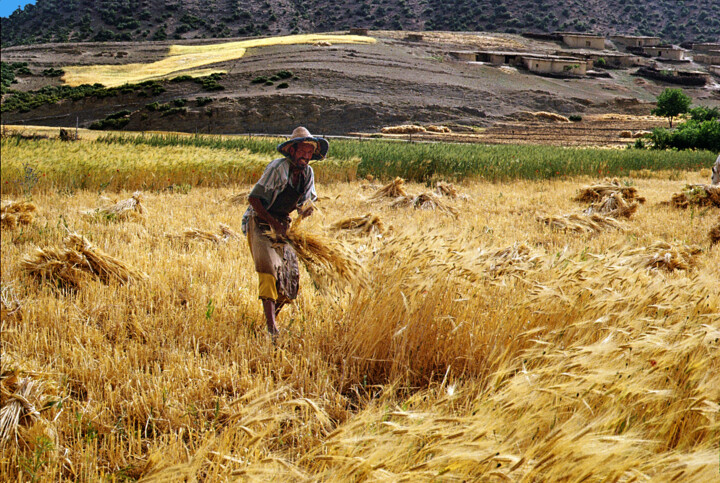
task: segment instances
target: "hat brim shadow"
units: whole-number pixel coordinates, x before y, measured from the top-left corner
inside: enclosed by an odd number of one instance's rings
[[[314,142],[316,145],[316,149],[311,159],[314,160],[321,160],[325,158],[329,149],[329,144],[326,139],[317,137],[304,137],[302,138],[293,138],[277,146],[277,151],[285,156],[289,156],[290,154],[287,150],[292,145],[303,142]]]

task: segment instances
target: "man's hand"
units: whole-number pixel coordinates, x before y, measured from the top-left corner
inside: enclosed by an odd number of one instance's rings
[[[274,219],[273,218],[274,221],[270,223],[270,225],[273,229],[280,237],[285,238],[287,237],[287,230],[288,228],[282,223]]]
[[[297,210],[299,215],[304,218],[312,215],[314,211],[314,207],[310,204],[306,206],[298,208]]]

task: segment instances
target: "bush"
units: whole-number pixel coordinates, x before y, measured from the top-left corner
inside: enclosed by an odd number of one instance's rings
[[[720,122],[714,119],[703,121],[690,120],[679,125],[672,131],[662,128],[657,128],[653,130],[650,138],[653,143],[653,149],[663,150],[668,149],[672,149],[685,150],[690,149],[707,150],[715,152],[720,152]]]
[[[41,73],[42,76],[47,77],[59,77],[65,74],[65,71],[61,69],[49,68],[48,69],[44,69]]]
[[[286,82],[284,82],[277,85],[276,89],[284,89],[289,87],[289,84]]]
[[[200,107],[201,107],[210,103],[213,102],[214,99],[209,97],[200,97],[196,99],[197,106]]]
[[[582,117],[581,115],[573,114],[568,117],[569,120],[573,122],[577,122],[582,121]]]
[[[285,70],[283,70],[276,73],[276,76],[280,79],[288,79],[293,77],[293,73],[291,71]]]
[[[181,98],[173,100],[173,105],[176,107],[184,107],[187,103],[187,99]]]
[[[267,82],[267,77],[263,76],[258,76],[251,81],[252,84],[259,84]]]
[[[106,116],[106,120],[117,119],[125,117],[130,115],[132,111],[126,110],[122,110],[120,111]]]
[[[170,80],[171,82],[176,83],[188,81],[192,81],[193,77],[189,75],[181,75],[176,77],[175,77]]]

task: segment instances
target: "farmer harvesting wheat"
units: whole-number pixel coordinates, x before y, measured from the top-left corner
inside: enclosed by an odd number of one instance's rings
[[[315,137],[304,127],[298,127],[291,133],[291,139],[279,145],[276,149],[285,157],[276,159],[269,163],[260,179],[249,194],[249,206],[243,217],[242,230],[247,236],[259,282],[259,297],[262,301],[268,331],[273,337],[279,333],[275,319],[283,305],[296,298],[299,286],[299,269],[296,254],[287,241],[274,241],[267,235],[271,228],[284,240],[290,223],[290,214],[296,210],[303,217],[312,215],[312,207],[302,208],[306,202],[316,200],[314,173],[308,161],[324,159],[329,147],[327,140]]]

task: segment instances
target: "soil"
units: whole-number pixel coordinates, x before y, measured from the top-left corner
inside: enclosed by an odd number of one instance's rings
[[[451,51],[486,48],[544,52],[557,51],[561,45],[504,34],[471,35],[441,34],[426,35],[423,41],[405,41],[399,32],[371,32],[379,41],[373,45],[341,44],[328,46],[298,45],[249,49],[243,58],[212,66],[229,72],[221,82],[226,90],[207,93],[195,82],[167,83],[167,91],[153,98],[141,97],[134,93],[100,100],[64,101],[25,113],[2,113],[2,123],[86,127],[92,122],[124,109],[134,111],[125,130],[156,130],[227,134],[256,133],[287,134],[300,123],[319,135],[371,135],[385,126],[404,124],[449,124],[455,133],[444,138],[470,142],[523,142],[578,145],[624,145],[631,140],[620,138],[620,132],[646,130],[664,122],[658,119],[647,119],[657,94],[670,85],[631,76],[632,70],[608,70],[609,78],[581,78],[561,79],[537,76],[520,70],[452,60]],[[51,44],[3,48],[3,62],[26,61],[35,73],[49,67],[61,68],[68,65],[112,64],[156,61],[165,56],[169,45],[176,42]],[[178,98],[188,99],[188,112],[166,116],[142,108],[152,102],[167,103]],[[720,106],[718,84],[685,90],[698,104]],[[548,124],[522,112],[547,111],[584,117],[580,123]],[[281,70],[290,70],[295,76],[285,89],[250,82],[258,76],[271,76]],[[12,88],[29,91],[50,84],[60,84],[60,80],[34,76],[22,78]],[[212,97],[214,102],[198,108],[193,100],[199,97]],[[621,120],[599,116],[608,112],[633,115]]]

